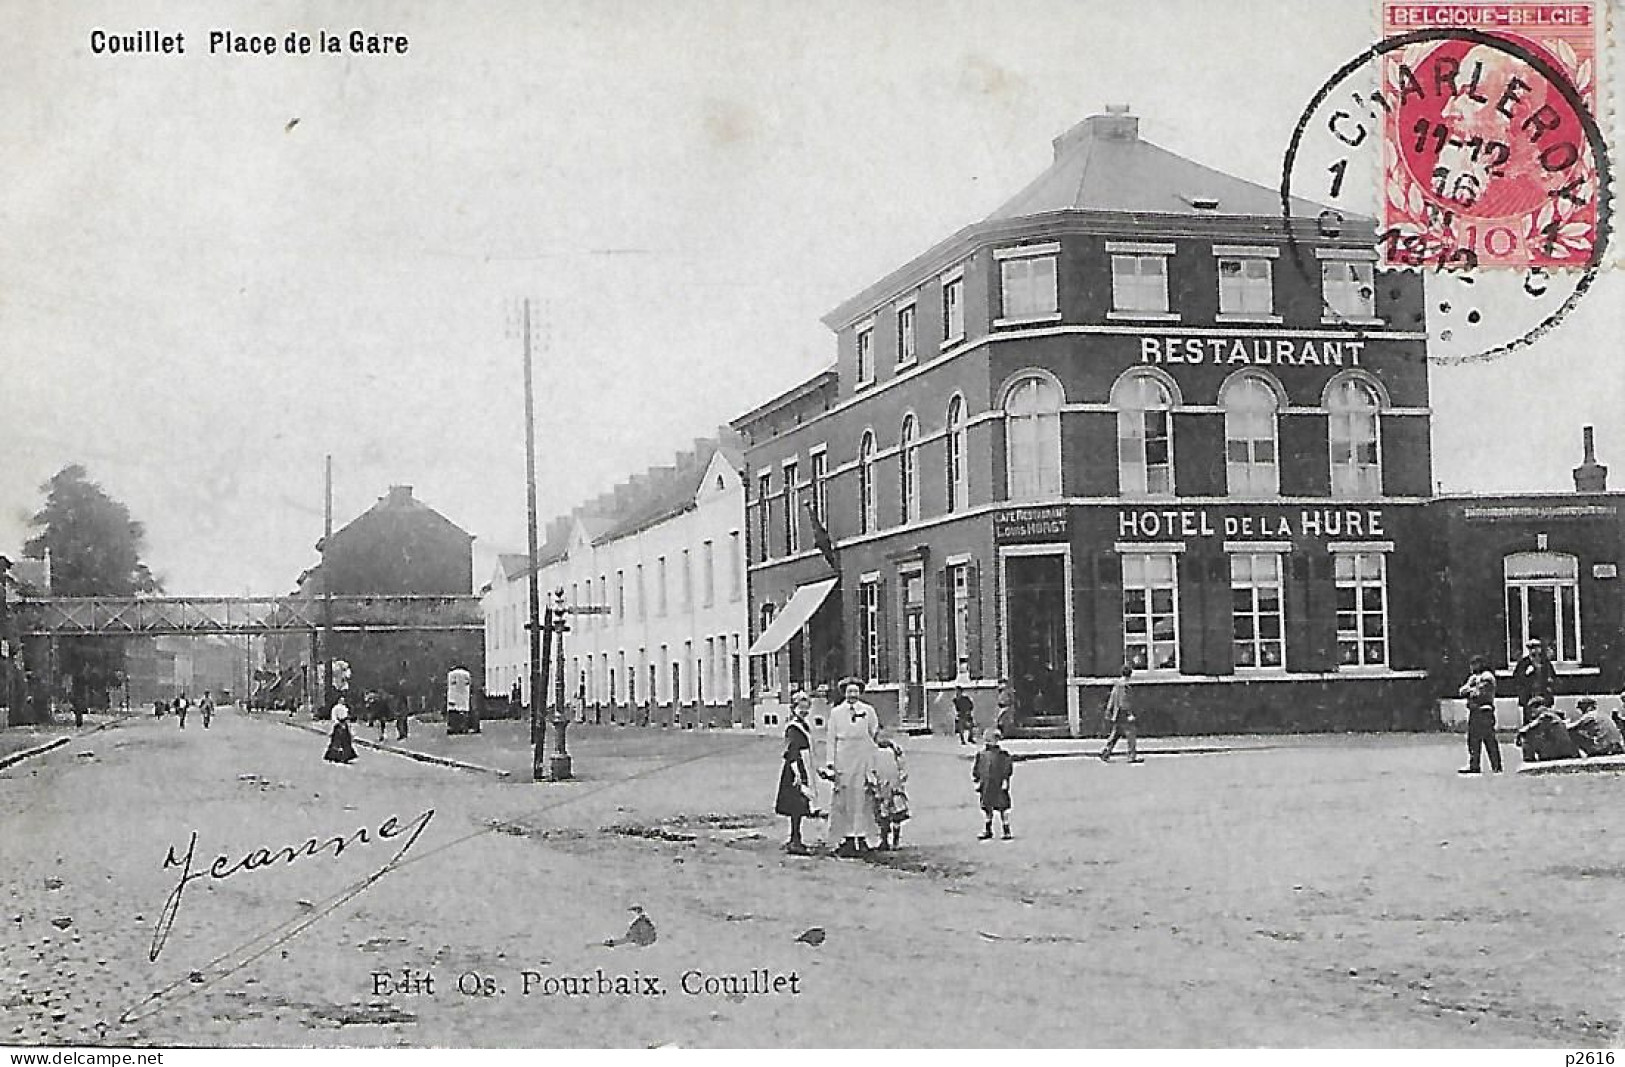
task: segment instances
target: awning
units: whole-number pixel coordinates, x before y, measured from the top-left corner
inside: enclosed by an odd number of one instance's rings
[[[776,653],[801,629],[817,610],[837,583],[837,579],[831,578],[799,587],[784,608],[773,620],[767,629],[748,649],[747,655],[764,655]]]

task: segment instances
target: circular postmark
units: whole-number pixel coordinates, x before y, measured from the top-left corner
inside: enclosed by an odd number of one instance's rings
[[[1591,288],[1605,257],[1611,227],[1610,170],[1604,136],[1583,95],[1595,68],[1563,44],[1555,51],[1533,41],[1464,28],[1435,27],[1390,36],[1341,66],[1318,89],[1299,116],[1282,163],[1281,203],[1291,258],[1306,278],[1324,267],[1293,226],[1295,191],[1318,177],[1317,197],[1342,205],[1359,192],[1373,193],[1372,217],[1358,220],[1358,230],[1374,222],[1377,266],[1428,272],[1436,280],[1414,322],[1385,323],[1387,329],[1421,329],[1431,312],[1442,325],[1429,331],[1429,360],[1441,363],[1483,362],[1528,345],[1557,327]],[[1328,206],[1318,213],[1319,237],[1345,237],[1359,212]],[[1332,304],[1329,285],[1324,290],[1326,320],[1360,332],[1376,323]],[[1373,62],[1380,64],[1380,88],[1361,94],[1348,83]],[[1366,288],[1360,295],[1368,308],[1382,283],[1374,270],[1345,280]],[[1362,172],[1379,175],[1373,190],[1361,190],[1354,177]],[[1319,155],[1313,170],[1298,173],[1309,155]],[[1380,164],[1357,154],[1382,151]],[[1563,68],[1576,66],[1579,84]]]

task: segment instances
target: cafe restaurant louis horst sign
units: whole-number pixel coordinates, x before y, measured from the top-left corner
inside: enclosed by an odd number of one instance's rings
[[[1118,537],[1123,540],[1216,537],[1232,540],[1256,538],[1377,538],[1386,536],[1381,509],[1306,508],[1294,511],[1288,509],[1259,513],[1236,512],[1211,508],[1175,509],[1118,509]]]
[[[994,539],[998,544],[1064,542],[1070,540],[1069,509],[1064,505],[1010,508],[995,512],[993,525]]]

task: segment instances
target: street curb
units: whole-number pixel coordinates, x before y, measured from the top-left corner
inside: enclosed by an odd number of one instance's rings
[[[0,758],[0,770],[4,770],[27,759],[43,754],[68,744],[78,738],[91,736],[116,725],[122,720],[114,719],[96,726],[85,734],[68,734],[34,747]]]
[[[1276,751],[1285,746],[1210,746],[1173,749],[1154,749],[1140,748],[1137,753],[1140,757],[1155,756],[1161,757],[1170,756],[1203,755],[1250,752]],[[1020,754],[1011,752],[1013,762],[1023,762],[1059,759],[1098,759],[1098,752],[1040,752]]]
[[[1625,756],[1604,756],[1566,760],[1542,761],[1523,764],[1515,773],[1522,775],[1599,773],[1604,772],[1625,772]]]
[[[0,759],[0,770],[3,770],[34,756],[40,755],[67,744],[73,739],[73,735],[66,735],[30,749],[23,750]]]
[[[381,752],[395,755],[419,762],[473,772],[489,774],[504,778],[511,777],[512,772],[407,749],[386,746],[360,738],[351,737],[355,745]],[[325,737],[328,731],[313,725],[280,719],[274,720],[290,727]]]

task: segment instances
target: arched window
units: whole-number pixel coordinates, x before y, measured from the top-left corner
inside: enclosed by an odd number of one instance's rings
[[[1060,456],[1061,452],[1060,431],[1062,397],[1059,385],[1047,376],[1031,375],[1015,381],[1005,396],[1006,436],[1007,494],[1010,500],[1022,501],[1056,497],[1061,494]]]
[[[1275,496],[1279,494],[1279,473],[1276,417],[1278,402],[1277,392],[1261,377],[1250,374],[1231,379],[1221,392],[1221,402],[1225,410],[1228,490],[1231,496]]]
[[[906,524],[917,520],[920,515],[920,505],[917,462],[916,420],[913,414],[904,416],[899,437],[901,521]]]
[[[1582,660],[1581,649],[1578,558],[1571,554],[1551,552],[1520,552],[1504,556],[1504,575],[1507,611],[1508,662],[1515,664],[1529,641],[1539,640],[1544,644],[1552,661],[1564,663],[1578,663]]]
[[[968,506],[968,481],[965,461],[966,451],[966,435],[963,398],[956,395],[951,399],[948,409],[946,423],[946,471],[947,511],[952,512]]]
[[[1171,409],[1175,406],[1169,389],[1161,379],[1148,372],[1132,372],[1119,379],[1112,392],[1112,405],[1117,409],[1120,492],[1126,496],[1172,496],[1174,492]]]
[[[1326,403],[1329,413],[1329,436],[1332,496],[1343,498],[1358,498],[1380,496],[1381,483],[1379,435],[1381,401],[1375,389],[1368,382],[1350,376],[1334,383],[1328,392]]]
[[[875,437],[873,431],[866,431],[861,441],[859,463],[860,530],[865,533],[874,531],[878,526],[875,502],[874,459],[876,448]]]

